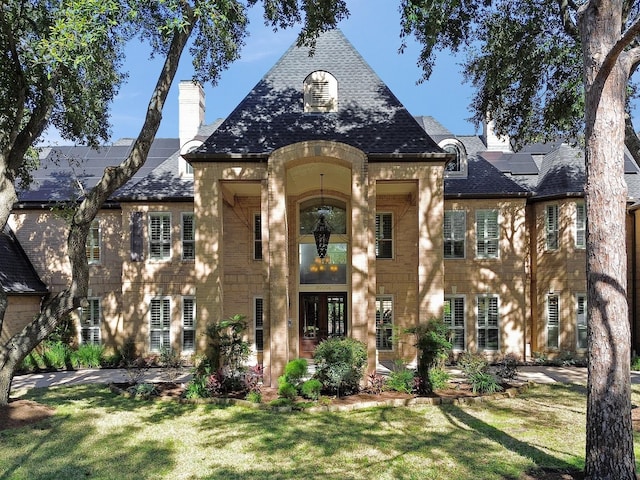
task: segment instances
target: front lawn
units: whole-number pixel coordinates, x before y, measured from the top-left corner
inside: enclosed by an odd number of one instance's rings
[[[517,398],[457,406],[452,405],[370,409],[339,413],[282,413],[244,408],[137,400],[115,395],[105,386],[91,385],[34,390],[22,397],[56,407],[56,415],[31,426],[0,432],[0,478],[33,480],[44,479],[257,479],[521,479],[538,467],[582,468],[584,452],[585,387],[558,384],[531,388]],[[634,385],[634,403],[640,403],[640,388]]]

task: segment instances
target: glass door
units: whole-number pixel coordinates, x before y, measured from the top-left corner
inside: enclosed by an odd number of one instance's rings
[[[312,358],[316,346],[323,340],[330,337],[347,335],[347,322],[346,293],[300,293],[299,325],[300,353],[300,358]]]

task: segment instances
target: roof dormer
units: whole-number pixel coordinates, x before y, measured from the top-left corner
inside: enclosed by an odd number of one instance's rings
[[[455,158],[449,161],[445,166],[445,178],[467,178],[467,154],[464,145],[458,140],[454,138],[449,138],[441,141],[438,146],[446,152],[455,154]]]
[[[306,77],[303,84],[304,92],[304,109],[305,113],[317,113],[336,112],[338,105],[338,97],[337,80],[333,75],[325,71],[315,71]]]

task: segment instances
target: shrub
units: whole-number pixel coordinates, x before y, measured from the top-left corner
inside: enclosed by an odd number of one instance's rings
[[[317,346],[314,355],[316,366],[315,377],[323,384],[323,388],[334,390],[339,397],[341,393],[349,393],[358,391],[360,382],[362,380],[367,359],[366,344],[351,338],[334,337],[323,341]]]
[[[298,389],[294,385],[287,381],[285,376],[278,377],[278,396],[292,400],[294,400],[298,395]]]
[[[500,359],[496,363],[496,372],[497,376],[505,380],[512,380],[516,378],[518,371],[518,358],[514,353],[510,353],[500,357]]]
[[[154,395],[158,393],[155,386],[149,383],[141,383],[130,387],[127,391],[136,397],[141,397],[139,398],[147,399]]]
[[[319,399],[322,387],[322,383],[316,379],[310,379],[302,383],[300,390],[304,397],[315,401]]]
[[[247,393],[246,400],[247,400],[253,403],[261,403],[262,401],[262,393],[258,391],[250,391]]]
[[[72,352],[71,356],[73,365],[78,368],[82,367],[87,368],[96,368],[101,366],[103,361],[104,349],[104,345],[88,344],[81,344],[77,350]]]
[[[135,340],[132,336],[128,336],[125,340],[120,348],[117,353],[119,354],[121,360],[121,364],[125,365],[133,363],[137,359],[136,350]]]
[[[244,386],[245,390],[249,393],[256,393],[261,394],[261,382],[263,375],[264,370],[262,365],[257,364],[249,368],[248,372],[244,376]]]
[[[401,363],[400,362],[390,374],[385,384],[385,389],[406,393],[411,393],[414,387],[414,372]]]
[[[247,324],[244,315],[237,314],[224,320],[207,324],[205,333],[209,339],[209,349],[208,356],[212,369],[215,371],[222,369],[227,370],[228,376],[235,377],[241,374],[249,357],[250,351],[250,347],[249,343],[243,340],[242,336]]]
[[[182,361],[179,354],[172,348],[163,348],[160,353],[158,361],[164,372],[170,382],[174,382],[179,377],[182,370]]]
[[[145,359],[141,357],[139,357],[134,360],[130,362],[127,362],[124,366],[129,382],[135,384],[139,382],[148,370],[149,366]]]
[[[477,373],[486,373],[488,370],[488,362],[485,357],[480,354],[468,352],[463,352],[458,359],[458,365],[462,370],[466,377],[470,377]]]
[[[470,375],[469,379],[471,383],[473,393],[485,393],[489,394],[497,392],[502,390],[502,388],[497,382],[494,376],[487,372],[477,372]]]
[[[640,357],[634,355],[631,362],[631,370],[636,371],[640,371]]]
[[[296,386],[298,386],[302,383],[304,378],[308,375],[308,361],[303,358],[300,358],[289,361],[285,367],[285,376],[288,382]]]
[[[432,390],[437,390],[446,388],[451,376],[444,368],[438,367],[434,367],[429,370],[429,380],[430,386]]]
[[[59,341],[54,342],[46,342],[44,346],[42,358],[44,363],[47,368],[60,369],[64,369],[72,365],[71,356],[71,351],[68,345]]]

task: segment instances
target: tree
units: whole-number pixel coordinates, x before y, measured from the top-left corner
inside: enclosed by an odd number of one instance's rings
[[[65,138],[93,145],[108,138],[108,106],[124,77],[120,70],[123,43],[135,33],[151,44],[156,54],[163,55],[165,60],[149,103],[144,123],[128,157],[120,165],[106,168],[101,179],[74,208],[70,222],[67,243],[72,279],[67,287],[44,301],[39,316],[0,347],[0,405],[7,403],[14,371],[26,355],[53,331],[60,319],[87,300],[88,270],[85,248],[89,227],[105,200],[132,177],[143,165],[161,121],[163,107],[183,51],[190,40],[197,80],[215,82],[221,71],[239,56],[247,25],[246,9],[256,4],[259,0],[160,0],[153,2],[133,0],[66,0],[54,5],[49,2],[22,2],[17,0],[5,3],[0,11],[1,42],[4,46],[1,72],[3,93],[11,92],[15,85],[20,86],[16,94],[4,97],[0,142],[0,225],[4,225],[16,200],[15,182],[21,178],[28,180],[29,158],[26,154],[48,125],[56,125]],[[293,0],[264,0],[264,18],[274,29],[292,26],[305,19],[298,42],[310,44],[320,31],[334,26],[347,12],[343,0],[324,0],[316,2]],[[6,296],[0,292],[0,329],[7,303]]]
[[[476,123],[485,120],[487,115],[495,121],[497,134],[510,134],[516,147],[528,141],[562,137],[575,141],[584,140],[587,177],[585,188],[587,216],[588,359],[587,432],[585,474],[588,479],[636,479],[630,397],[630,327],[626,293],[627,289],[625,241],[626,185],[624,179],[624,138],[637,159],[637,138],[625,109],[634,90],[630,80],[640,60],[638,37],[640,30],[639,6],[631,1],[611,2],[588,0],[583,2],[508,0],[498,1],[402,0],[402,31],[404,36],[414,34],[423,45],[420,60],[426,78],[430,75],[436,49],[451,48],[454,52],[468,45],[471,53],[466,65],[469,77],[478,89],[472,108]]]

